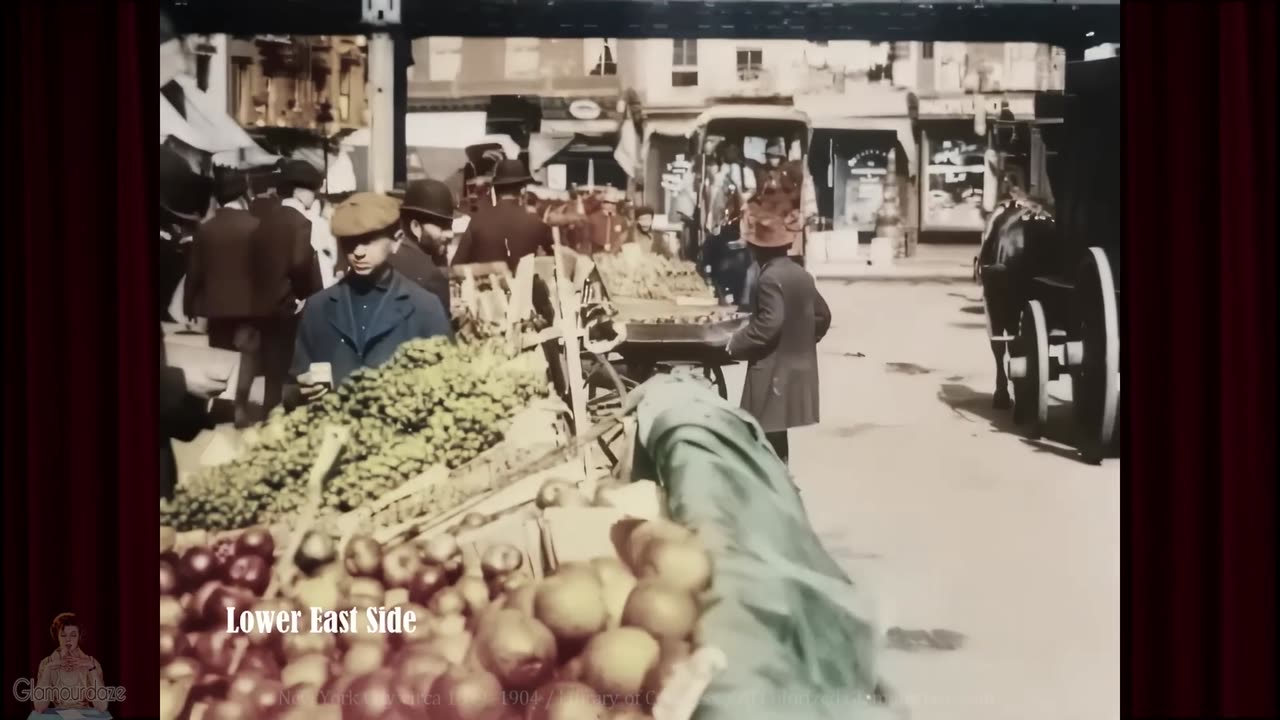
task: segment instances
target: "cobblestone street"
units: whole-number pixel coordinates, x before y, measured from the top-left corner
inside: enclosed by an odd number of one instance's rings
[[[911,711],[912,720],[1070,720],[1118,718],[1120,699],[1120,460],[1093,467],[1078,460],[1070,446],[1072,427],[1069,405],[1054,406],[1044,440],[1025,440],[1005,413],[991,410],[994,368],[985,333],[980,289],[969,276],[973,247],[928,248],[919,265],[895,278],[822,280],[819,285],[834,314],[833,328],[821,346],[822,424],[792,433],[792,464],[815,526],[833,554],[870,593],[881,632],[891,627],[953,630],[967,637],[956,651],[882,652],[882,673]],[[1051,384],[1051,394],[1060,401],[1070,397],[1070,381]],[[731,398],[740,392],[742,369],[729,376]],[[925,263],[936,272],[917,271]]]

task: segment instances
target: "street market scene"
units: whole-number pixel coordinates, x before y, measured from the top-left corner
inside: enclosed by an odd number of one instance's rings
[[[1120,693],[1120,57],[1114,36],[1031,42],[716,37],[444,37],[399,30],[400,2],[372,3],[347,35],[246,34],[162,12],[156,314],[161,332],[160,693],[163,718],[281,720],[481,720],[994,719],[1119,717]]]

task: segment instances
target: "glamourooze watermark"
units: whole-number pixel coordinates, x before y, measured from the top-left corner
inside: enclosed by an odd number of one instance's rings
[[[120,686],[82,687],[40,687],[33,678],[20,678],[13,683],[13,696],[20,702],[45,702],[63,704],[75,702],[87,702],[104,701],[110,703],[119,703],[125,701],[125,688]]]

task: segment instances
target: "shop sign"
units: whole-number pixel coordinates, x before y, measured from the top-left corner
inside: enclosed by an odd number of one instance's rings
[[[979,98],[973,94],[960,97],[936,98],[919,98],[919,117],[940,117],[973,116],[977,114]],[[1007,97],[999,95],[983,95],[980,99],[986,115],[994,117],[1000,115],[1002,103],[1007,102],[1010,110],[1016,118],[1034,117],[1035,106],[1033,97]]]
[[[569,106],[568,111],[571,117],[580,120],[594,120],[599,118],[602,114],[602,110],[599,104],[594,101],[587,99],[582,99],[572,102]]]

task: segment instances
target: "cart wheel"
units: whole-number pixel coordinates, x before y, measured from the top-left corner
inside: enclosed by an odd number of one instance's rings
[[[584,377],[587,387],[587,411],[592,424],[622,413],[626,400],[628,386],[607,359],[595,353],[584,352],[582,358]],[[612,446],[624,437],[624,431],[620,425],[615,432],[609,432],[599,438],[597,444],[611,466],[617,466],[619,459]]]
[[[1014,418],[1017,423],[1030,423],[1029,433],[1032,438],[1039,438],[1047,420],[1049,363],[1048,333],[1042,306],[1038,301],[1030,300],[1023,312],[1018,335],[1012,342],[1009,376],[1013,378],[1015,401]]]
[[[728,399],[727,384],[722,369],[718,366],[709,366],[703,366],[703,373],[705,378],[709,381],[714,384],[720,397],[726,400]]]
[[[1079,449],[1085,460],[1096,463],[1112,448],[1119,406],[1120,360],[1119,323],[1116,290],[1109,262],[1102,248],[1092,247],[1078,270],[1075,286],[1082,354],[1080,365],[1072,370],[1073,407],[1079,433]]]
[[[593,422],[605,417],[620,413],[625,403],[628,386],[607,359],[595,353],[584,352],[582,356],[583,372],[588,394],[587,409]]]

